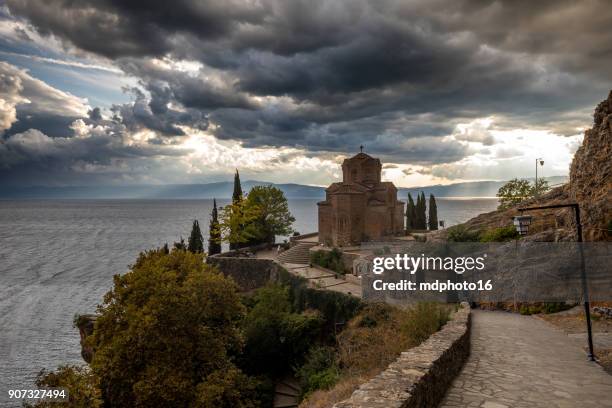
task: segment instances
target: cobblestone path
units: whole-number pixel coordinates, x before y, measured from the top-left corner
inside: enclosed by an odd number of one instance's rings
[[[471,354],[462,371],[453,383],[440,407],[446,408],[469,407],[492,408],[523,408],[556,407],[588,408],[612,407],[612,378],[598,364],[587,360],[586,353],[582,350],[583,342],[573,338],[535,318],[502,312],[494,312],[473,310]]]

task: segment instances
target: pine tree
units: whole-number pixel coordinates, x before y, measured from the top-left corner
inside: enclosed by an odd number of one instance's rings
[[[436,230],[438,229],[438,225],[437,206],[434,195],[430,193],[429,204],[429,229],[432,230]]]
[[[197,220],[194,220],[191,233],[188,241],[188,245],[187,250],[193,253],[202,253],[204,248],[203,245],[203,237]]]
[[[417,197],[416,212],[416,229],[423,230],[427,229],[426,214],[426,201],[425,196],[422,191]]]
[[[234,180],[233,194],[232,199],[232,203],[236,204],[238,202],[242,200],[243,196],[243,191],[242,191],[240,179],[238,170],[236,169]]]
[[[426,203],[426,198],[424,192],[421,192],[422,197],[421,199],[422,203],[421,212],[421,226],[423,230],[427,230],[427,215],[426,210],[427,212]]]
[[[408,202],[406,210],[406,230],[409,231],[411,230],[416,229],[416,209],[414,201],[410,193],[408,193]]]
[[[232,202],[233,205],[239,204],[243,199],[243,194],[238,170],[236,169],[234,180],[234,185],[233,189]],[[238,249],[246,245],[245,244],[235,243],[230,243],[230,250]],[[232,232],[232,235],[238,236],[241,232],[240,230],[244,227],[239,225],[234,228],[238,228],[238,230]]]
[[[218,212],[215,198],[213,200],[213,208],[211,214],[209,229],[209,237],[208,254],[211,255],[217,254],[221,252],[221,238],[219,228],[218,216]]]
[[[414,229],[419,230],[421,229],[421,221],[420,217],[421,211],[421,197],[420,193],[417,193],[417,197],[415,207],[415,214]]]

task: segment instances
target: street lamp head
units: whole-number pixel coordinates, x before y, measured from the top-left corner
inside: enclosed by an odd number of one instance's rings
[[[539,161],[539,162],[542,167],[544,165],[544,161],[542,160]]]
[[[513,223],[518,233],[522,236],[527,235],[532,220],[532,216],[526,215],[525,216],[521,215],[522,216],[517,216],[513,217]]]

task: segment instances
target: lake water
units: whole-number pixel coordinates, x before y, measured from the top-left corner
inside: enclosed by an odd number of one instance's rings
[[[5,395],[7,389],[31,387],[38,371],[42,368],[52,369],[61,364],[81,362],[78,330],[71,326],[74,314],[92,313],[112,284],[112,275],[126,271],[129,265],[141,251],[176,241],[181,235],[187,239],[193,219],[198,219],[204,234],[208,233],[208,222],[213,200],[31,200],[27,201],[0,201],[0,392]],[[438,218],[451,225],[464,221],[480,213],[494,210],[497,204],[497,199],[440,199],[438,203]],[[316,200],[289,200],[290,209],[296,219],[294,228],[302,233],[315,231],[317,224]],[[220,200],[219,206],[228,202]]]

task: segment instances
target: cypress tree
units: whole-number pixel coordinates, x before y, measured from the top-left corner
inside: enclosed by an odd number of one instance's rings
[[[236,169],[234,180],[234,185],[233,189],[232,202],[233,204],[237,204],[243,200],[243,194],[238,170]],[[230,243],[230,250],[238,249],[246,245],[244,244],[234,243]],[[241,231],[232,231],[232,235],[239,233]],[[242,230],[243,226],[240,226],[238,228]]]
[[[437,206],[434,195],[430,193],[429,204],[429,229],[432,230],[436,230],[438,229],[438,225]]]
[[[408,193],[408,200],[406,212],[406,230],[410,231],[411,230],[416,229],[416,211],[415,204],[412,197],[410,193]]]
[[[423,230],[427,230],[426,211],[426,201],[425,196],[422,191],[418,196],[416,208],[417,214],[417,229]]]
[[[421,229],[421,222],[420,218],[421,210],[421,197],[420,193],[417,193],[417,196],[415,208],[415,214],[414,229],[419,230]]]
[[[215,198],[213,200],[213,208],[211,213],[211,217],[209,227],[209,237],[208,254],[211,255],[217,254],[221,252],[220,233],[218,229],[219,222],[218,221],[218,212]]]
[[[187,248],[189,252],[196,253],[202,253],[204,248],[203,245],[203,236],[202,236],[198,221],[194,220],[190,236],[188,240],[188,244]]]
[[[243,196],[239,174],[238,170],[236,169],[234,180],[234,185],[233,190],[232,201],[234,204],[242,200]]]
[[[421,192],[422,196],[422,212],[421,216],[422,224],[422,229],[426,230],[427,228],[427,212],[426,214],[427,208],[427,203],[426,198],[424,192]]]

